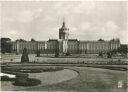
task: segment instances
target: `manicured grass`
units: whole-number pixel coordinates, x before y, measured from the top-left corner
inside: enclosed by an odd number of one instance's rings
[[[127,58],[117,58],[119,59],[113,58],[98,58],[100,57],[94,58],[87,58],[89,57],[85,58],[56,58],[42,57],[34,57],[37,55],[33,54],[29,54],[30,63],[35,63],[33,62],[39,63],[50,64],[54,64],[58,63],[56,64],[64,63],[62,64],[70,63],[68,64],[72,63],[76,64],[74,63],[89,63],[104,64],[120,64],[125,65],[123,64],[128,64]],[[15,63],[20,63],[21,61],[21,55],[13,55],[9,54],[11,55],[3,55],[2,57],[2,61],[1,59],[3,65],[4,62],[4,64]]]
[[[86,67],[69,67],[69,69],[72,69],[78,71],[79,73],[78,77],[75,78],[71,80],[67,81],[66,81],[62,83],[51,85],[36,87],[25,89],[25,91],[58,91],[71,92],[69,91],[74,92],[127,92],[127,72],[125,71],[117,71],[105,69],[96,68]],[[123,88],[118,88],[118,82],[121,81],[122,81],[123,86],[121,87]]]

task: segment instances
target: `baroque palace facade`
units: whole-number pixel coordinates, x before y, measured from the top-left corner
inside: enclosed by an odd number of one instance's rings
[[[114,50],[120,47],[120,40],[118,39],[114,39],[107,41],[103,41],[105,40],[100,39],[97,41],[80,41],[76,39],[69,39],[69,29],[66,27],[65,22],[64,20],[62,26],[59,30],[59,39],[50,39],[47,41],[27,41],[20,39],[21,40],[17,40],[13,42],[12,43],[12,52],[17,53],[22,53],[23,49],[26,48],[27,48],[28,52],[31,53],[37,53],[35,52],[40,51],[42,53],[53,54],[57,51],[59,51],[60,54],[64,54],[68,52],[68,53],[75,54],[85,54],[89,53],[90,54],[96,54],[100,52],[106,52]]]

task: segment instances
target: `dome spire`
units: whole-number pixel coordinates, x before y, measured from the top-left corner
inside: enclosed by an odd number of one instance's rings
[[[66,27],[65,20],[63,17],[63,21],[62,26],[59,30],[59,39],[68,39],[69,31],[70,30]]]

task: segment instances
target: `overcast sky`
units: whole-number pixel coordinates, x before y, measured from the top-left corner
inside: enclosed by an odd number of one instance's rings
[[[2,22],[1,20],[2,28],[2,37],[9,37],[13,40],[19,39],[21,38],[27,40],[31,40],[29,39],[34,38],[36,40],[47,40],[50,38],[58,39],[59,35],[58,37],[59,28],[62,26],[63,18],[65,18],[66,24],[66,25],[69,29],[70,34],[70,38],[76,38],[79,40],[97,40],[101,38],[105,40],[109,40],[113,38],[120,38],[122,44],[123,43],[128,43],[127,16],[127,12],[128,4],[125,2],[96,2],[83,2],[79,1],[75,2],[76,1],[70,2],[58,2],[56,1],[52,2],[48,1],[50,2],[2,2],[1,13],[2,17],[1,15]]]

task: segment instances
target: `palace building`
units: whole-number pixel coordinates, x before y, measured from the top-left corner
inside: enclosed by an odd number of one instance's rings
[[[120,40],[118,39],[114,39],[107,41],[106,41],[102,39],[100,39],[96,41],[83,41],[75,39],[70,39],[69,36],[69,28],[66,27],[66,25],[65,21],[63,21],[62,26],[59,30],[59,39],[50,39],[47,41],[31,41],[17,40],[13,42],[12,43],[12,52],[18,53],[22,53],[23,49],[26,48],[27,48],[28,52],[31,53],[36,53],[37,49],[38,50],[42,53],[53,54],[57,51],[61,54],[71,53],[72,54],[96,54],[100,52],[106,52],[114,50],[120,47]]]
[[[45,52],[45,51],[47,47],[47,45],[45,41],[27,41],[20,39],[18,40],[17,40],[13,42],[12,43],[12,52],[15,53],[22,53],[23,49],[26,48],[29,54],[30,53],[35,53],[39,50],[41,52]]]

